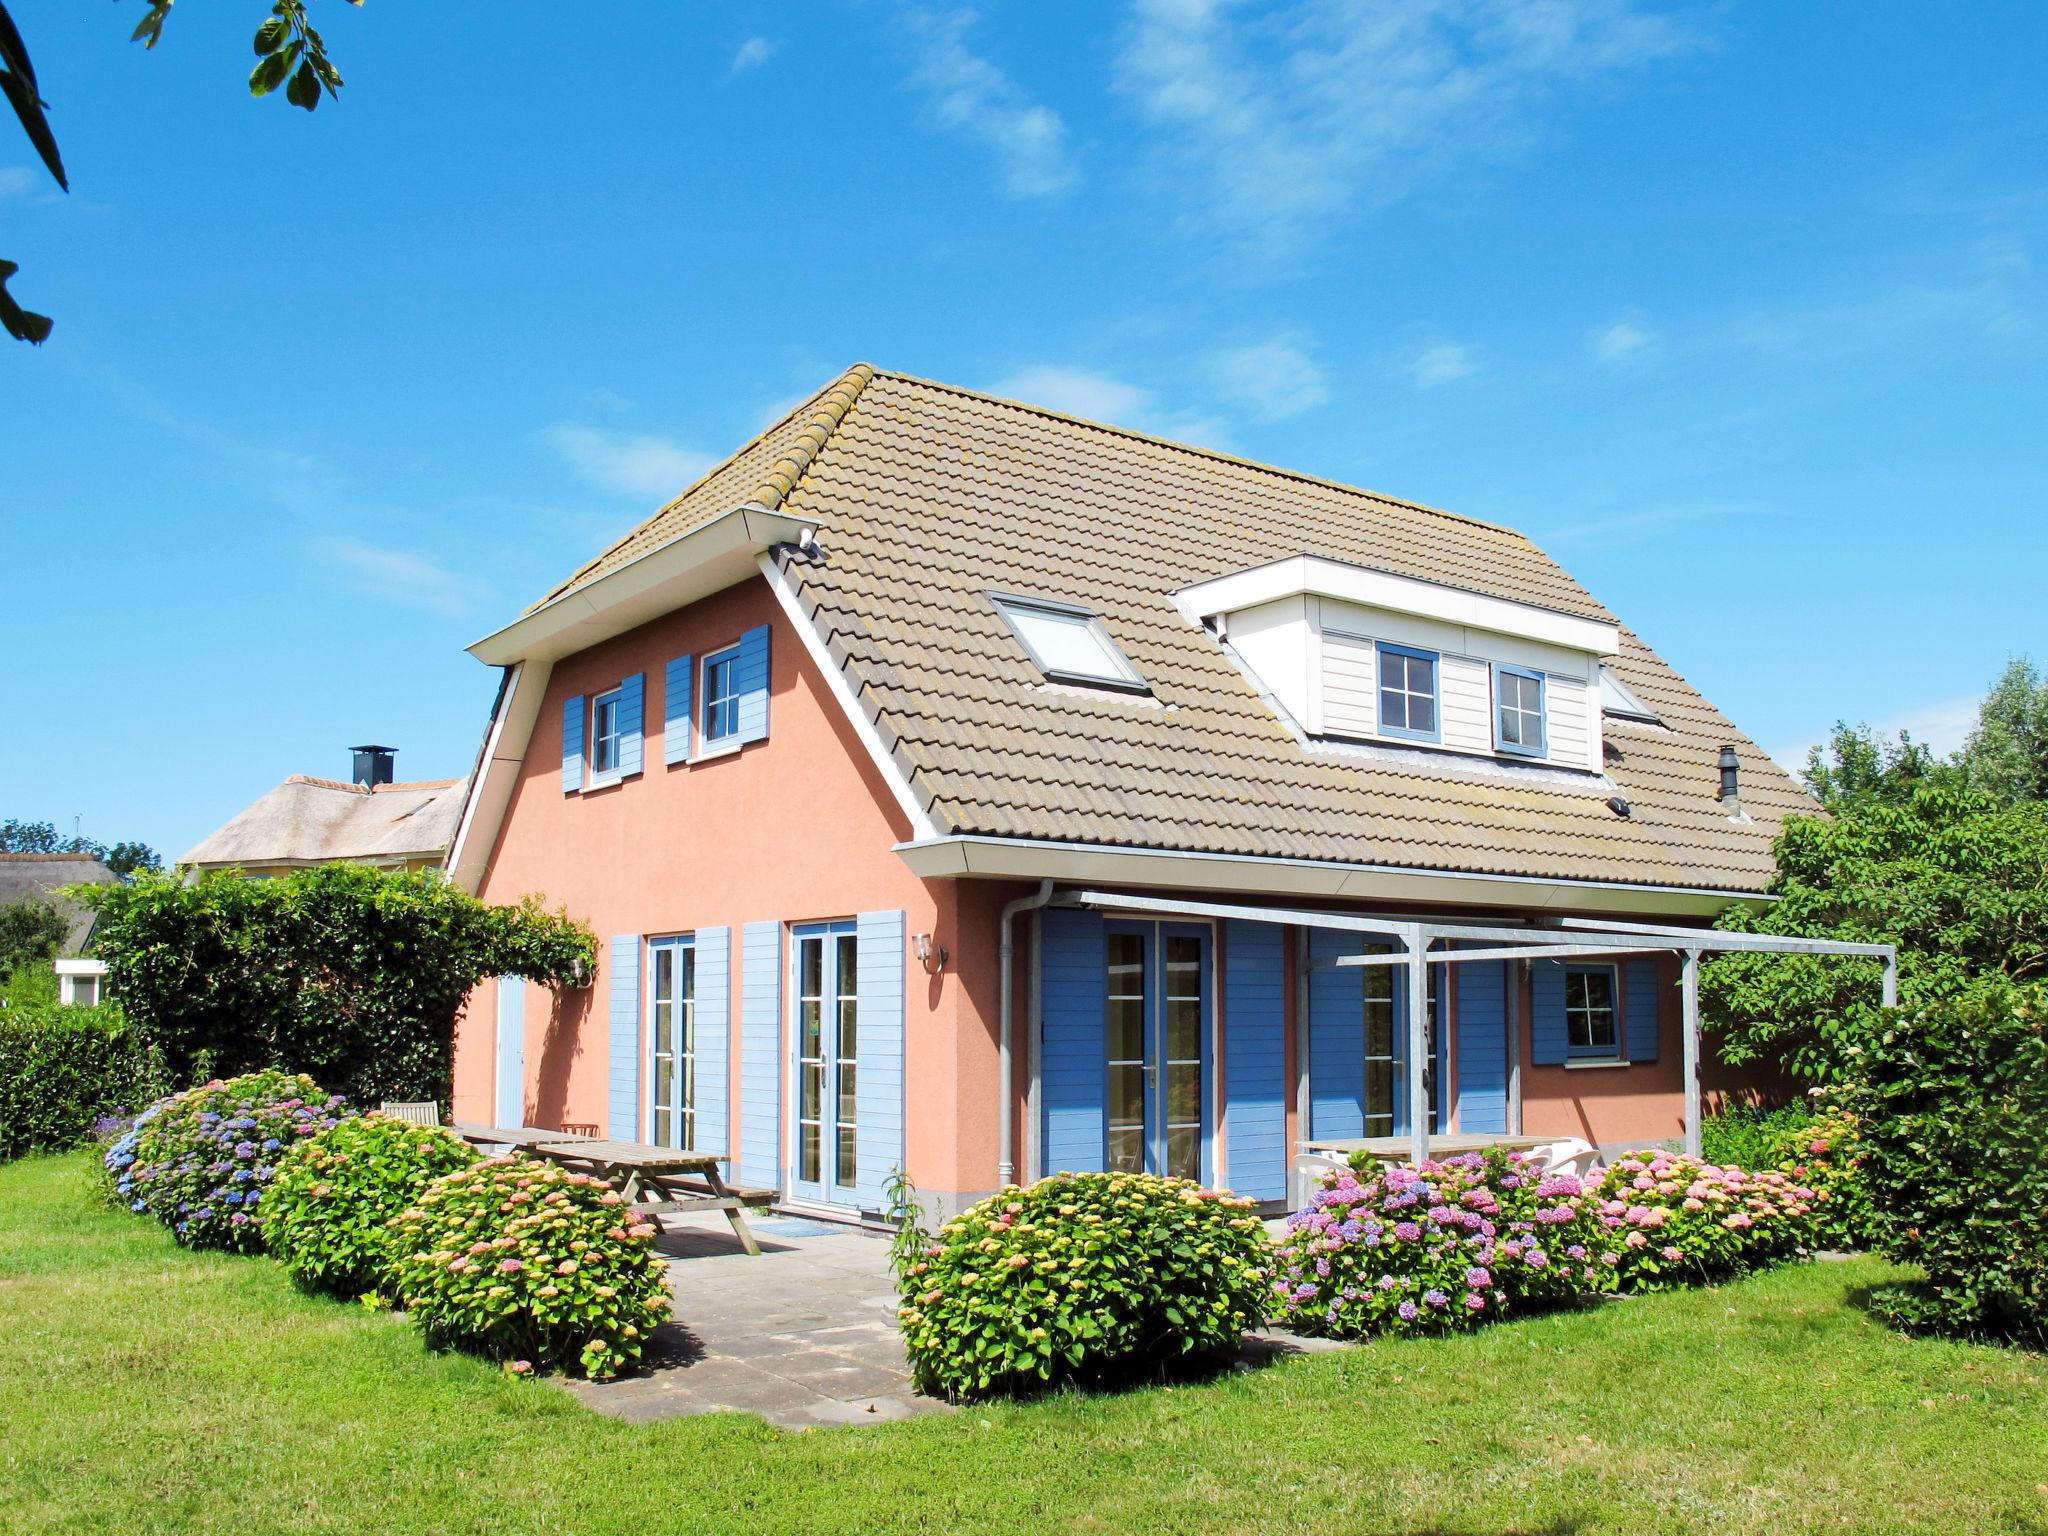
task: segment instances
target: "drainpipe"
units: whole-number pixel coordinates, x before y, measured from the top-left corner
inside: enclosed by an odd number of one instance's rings
[[[1013,1062],[1013,920],[1019,913],[1043,907],[1049,899],[1055,882],[1049,877],[1042,880],[1036,893],[1012,900],[1003,907],[999,919],[999,967],[1000,971],[999,1036],[1000,1085],[998,1186],[1006,1187],[1015,1182],[1015,1167],[1012,1154],[1014,1081]]]

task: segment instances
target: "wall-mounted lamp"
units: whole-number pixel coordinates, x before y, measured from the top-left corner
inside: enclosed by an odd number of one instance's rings
[[[950,958],[949,951],[945,946],[934,946],[931,933],[918,933],[913,938],[914,951],[920,963],[929,974],[943,972]]]

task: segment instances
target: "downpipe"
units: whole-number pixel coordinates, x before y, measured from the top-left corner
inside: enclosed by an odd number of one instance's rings
[[[998,1185],[1005,1188],[1015,1183],[1015,1166],[1013,1158],[1014,1119],[1013,1019],[1014,1003],[1014,946],[1013,935],[1014,919],[1021,913],[1044,907],[1050,898],[1055,881],[1049,877],[1042,880],[1036,893],[1012,900],[1003,907],[999,918],[999,1073],[1000,1077]]]

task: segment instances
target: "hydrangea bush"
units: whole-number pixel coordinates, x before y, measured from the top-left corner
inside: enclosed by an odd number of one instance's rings
[[[1621,1289],[1636,1292],[1658,1291],[1718,1278],[1792,1252],[1811,1241],[1814,1191],[1780,1170],[1751,1173],[1732,1166],[1718,1166],[1691,1155],[1660,1151],[1639,1151],[1615,1160],[1593,1193]]]
[[[577,1367],[593,1378],[608,1378],[641,1355],[646,1337],[670,1316],[666,1263],[650,1244],[657,1230],[600,1180],[521,1157],[497,1157],[436,1179],[388,1228],[399,1299],[433,1344],[464,1349],[506,1362],[517,1373],[548,1367]]]
[[[154,1102],[108,1150],[104,1158],[119,1197],[135,1212],[149,1214],[169,1227],[181,1245],[258,1252],[265,1246],[264,1200],[279,1163],[292,1146],[326,1131],[353,1112],[339,1095],[324,1095],[309,1078],[267,1069],[223,1082],[218,1080]]]
[[[900,1321],[913,1370],[924,1389],[954,1398],[1026,1389],[1068,1376],[1151,1366],[1182,1355],[1228,1347],[1264,1314],[1269,1248],[1252,1202],[1181,1180],[1140,1174],[1062,1173],[996,1194],[944,1225],[925,1255],[903,1269]]]
[[[1775,1166],[1813,1193],[1812,1236],[1818,1245],[1840,1248],[1864,1248],[1876,1242],[1876,1218],[1859,1159],[1860,1131],[1856,1117],[1840,1107],[1822,1110],[1805,1125],[1788,1128],[1777,1137],[1771,1151]]]
[[[1406,1166],[1366,1166],[1329,1173],[1308,1207],[1292,1216],[1276,1252],[1272,1293],[1277,1316],[1300,1332],[1338,1337],[1438,1333],[1473,1327],[1517,1305],[1537,1305],[1608,1285],[1609,1267],[1601,1263],[1598,1225],[1581,1181],[1570,1175],[1548,1175],[1521,1154],[1495,1151]]]
[[[346,1120],[286,1150],[264,1200],[264,1222],[269,1246],[295,1282],[308,1289],[343,1296],[396,1293],[387,1223],[416,1203],[432,1180],[478,1163],[482,1155],[448,1129],[411,1125],[374,1112]]]

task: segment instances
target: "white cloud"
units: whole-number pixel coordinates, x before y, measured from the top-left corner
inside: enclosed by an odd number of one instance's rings
[[[744,41],[737,50],[731,63],[729,73],[738,74],[765,64],[780,45],[764,37],[754,36]]]
[[[449,617],[460,617],[472,611],[477,596],[487,589],[477,580],[460,576],[415,553],[344,538],[327,537],[313,541],[314,554],[338,574],[344,586],[364,596]]]
[[[967,49],[963,38],[975,19],[971,10],[913,13],[908,20],[918,40],[918,61],[911,80],[928,94],[930,114],[939,125],[961,131],[985,143],[998,156],[1004,190],[1014,198],[1046,197],[1064,190],[1078,178],[1066,149],[1066,125],[1057,112],[1034,102],[1000,67]]]
[[[0,202],[27,197],[40,183],[40,174],[21,166],[0,166]]]
[[[1691,45],[1673,22],[1636,11],[1631,0],[1418,0],[1398,5],[1359,5],[1349,0],[1302,0],[1277,10],[1241,6],[1233,0],[1140,0],[1117,63],[1117,82],[1165,139],[1166,168],[1186,202],[1256,245],[1294,247],[1345,210],[1385,207],[1464,159],[1516,149],[1535,135],[1537,110],[1553,91],[1646,64]],[[1188,196],[1188,181],[1208,183],[1209,196]]]
[[[672,498],[711,469],[719,459],[654,435],[621,433],[572,424],[556,424],[543,435],[580,476],[599,488],[641,498]]]
[[[1960,748],[1975,725],[1984,696],[1972,693],[1925,703],[1879,722],[1874,728],[1881,737],[1894,738],[1903,730],[1916,742],[1945,757]],[[1825,745],[1826,734],[1816,734],[1799,741],[1770,748],[1770,755],[1781,765],[1795,772],[1803,770],[1810,749]]]
[[[1653,346],[1657,338],[1653,332],[1631,320],[1623,319],[1594,331],[1588,339],[1595,356],[1602,363],[1618,364],[1637,357]]]
[[[1408,372],[1417,388],[1430,389],[1471,376],[1477,371],[1478,364],[1470,348],[1461,344],[1441,343],[1425,347],[1416,352],[1408,364]]]
[[[1083,369],[1059,365],[1036,365],[1019,370],[993,385],[991,392],[997,395],[1095,421],[1222,452],[1235,452],[1226,424],[1217,416],[1191,409],[1162,409],[1152,391],[1109,376]]]
[[[1302,414],[1327,401],[1330,392],[1320,368],[1300,347],[1283,341],[1270,341],[1219,351],[1212,360],[1219,387],[1226,397],[1248,406],[1265,420],[1281,420]]]

